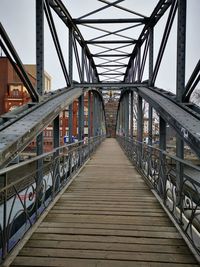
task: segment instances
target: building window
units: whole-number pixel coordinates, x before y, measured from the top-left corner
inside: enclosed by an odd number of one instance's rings
[[[12,93],[13,97],[19,97],[19,90],[17,89],[13,89]]]

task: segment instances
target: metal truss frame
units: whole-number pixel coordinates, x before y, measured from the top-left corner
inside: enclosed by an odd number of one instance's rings
[[[186,22],[186,0],[160,0],[149,17],[123,7],[121,3],[126,0],[117,0],[112,2],[107,0],[97,0],[105,5],[77,18],[72,17],[61,0],[42,0],[43,5],[38,6],[38,13],[36,13],[37,26],[43,24],[43,12],[45,12],[49,27],[65,79],[67,87],[74,85],[74,88],[88,88],[92,89],[97,88],[101,90],[118,89],[122,90],[125,88],[136,87],[140,88],[146,86],[145,90],[150,91],[148,86],[153,87],[159,96],[160,92],[154,87],[156,79],[171,30],[176,13],[178,13],[178,22],[177,61],[177,87],[175,96],[167,96],[174,100],[174,104],[181,102],[188,102],[191,95],[200,79],[200,63],[198,62],[187,84],[185,86],[185,46],[186,38],[185,34]],[[42,30],[37,32],[37,37],[39,41],[37,48],[37,57],[39,61],[37,68],[38,74],[38,78],[37,82],[41,82],[39,90],[34,89],[29,80],[26,73],[23,68],[23,65],[2,26],[0,25],[2,39],[0,43],[11,62],[30,93],[33,101],[38,102],[41,98],[42,92],[42,88],[43,44],[43,35]],[[68,48],[68,67],[66,66],[65,57],[60,45],[59,38],[54,20],[55,13],[67,27],[69,37]],[[161,18],[169,11],[158,54],[154,65],[154,28]],[[90,19],[89,16],[99,14],[100,11],[111,8],[117,9],[125,11],[127,16],[131,14],[131,18],[111,19]],[[83,37],[79,26],[90,28],[100,35],[88,40]],[[137,39],[125,34],[125,31],[144,25],[141,33]],[[149,79],[143,82],[143,76],[147,61],[147,56],[149,63]],[[104,27],[109,24],[120,25],[119,29],[111,31]],[[73,65],[75,61],[79,82],[74,81]],[[90,53],[90,46],[101,49],[100,52]],[[127,47],[133,50],[129,52],[124,51]],[[192,145],[194,148],[196,142],[194,137],[194,142]],[[182,155],[179,150],[178,155]],[[16,64],[19,66],[17,69]]]

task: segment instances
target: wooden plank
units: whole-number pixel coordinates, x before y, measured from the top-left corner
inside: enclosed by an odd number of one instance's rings
[[[149,252],[149,253],[140,252],[140,253],[136,252],[110,251],[88,250],[84,250],[74,249],[76,250],[68,249],[62,249],[56,248],[58,249],[46,248],[41,249],[39,248],[29,248],[25,247],[20,251],[19,255],[22,256],[50,257],[74,258],[97,259],[101,260],[102,259],[120,260],[139,261],[145,261],[148,259],[149,262],[176,263],[185,263],[192,264],[196,263],[195,259],[191,255],[179,254],[157,253],[153,253]]]
[[[67,228],[65,227],[73,228],[71,227],[78,228],[82,228],[105,229],[116,229],[121,230],[119,229],[126,230],[130,230],[149,231],[158,231],[158,230],[162,232],[176,232],[176,229],[172,226],[158,226],[160,227],[153,225],[132,225],[122,224],[116,223],[116,224],[98,223],[83,223],[75,222],[71,223],[67,222],[49,222],[45,221],[40,224],[40,227],[45,227],[43,228],[49,227],[54,228],[52,227],[59,228]]]
[[[106,207],[105,205],[97,206],[82,206],[76,205],[78,206],[72,206],[62,205],[57,203],[54,207],[54,210],[59,211],[94,211],[98,212],[99,211],[118,212],[122,210],[122,207]],[[162,211],[161,207],[157,208],[149,207],[145,207],[144,211],[142,211],[142,212],[147,213],[151,212],[154,213],[163,213],[163,209]],[[123,212],[141,212],[142,209],[139,207],[131,206],[133,207],[125,207],[123,208]]]
[[[165,216],[164,212],[148,212],[148,210],[144,211],[146,212],[140,211],[131,212],[125,211],[105,211],[97,210],[99,211],[91,210],[72,210],[62,209],[60,210],[54,209],[50,212],[51,216],[53,214],[65,215],[70,214],[84,214],[89,215],[94,214],[103,215],[107,215],[132,216],[136,216],[153,217],[165,217]]]
[[[198,266],[195,259],[191,254],[180,235],[170,221],[149,189],[113,139],[110,139],[103,143],[90,162],[82,171],[73,182],[57,203],[49,212],[45,219],[40,225],[14,261],[12,266],[33,266],[94,267],[98,266],[105,267],[164,267],[181,267]]]
[[[164,220],[156,220],[155,217],[150,219],[140,218],[136,218],[130,221],[131,220],[126,220],[126,218],[122,219],[119,222],[115,217],[109,218],[107,218],[103,216],[97,216],[93,217],[91,216],[87,216],[83,218],[82,215],[70,215],[66,217],[60,216],[51,216],[47,215],[47,216],[45,219],[46,222],[56,222],[61,223],[59,222],[66,223],[76,223],[77,221],[83,224],[88,222],[93,223],[97,223],[101,221],[102,224],[108,224],[115,225],[113,224],[136,225],[142,225],[144,226],[153,225],[157,227],[163,226],[167,226],[171,225],[168,220],[165,219],[167,218],[161,218]]]
[[[15,260],[12,266],[15,267],[25,266],[30,267],[40,266],[47,267],[98,267],[96,266],[105,267],[145,267],[149,266],[154,267],[191,267],[191,264],[187,264],[165,263],[165,266],[163,263],[155,262],[153,263],[133,261],[123,261],[107,260],[103,260],[99,261],[99,259],[71,259],[54,257],[50,259],[46,257],[42,257],[36,258],[38,257],[24,256],[18,256]],[[192,267],[197,267],[200,265],[193,264]]]
[[[184,241],[181,239],[172,239],[154,238],[156,237],[151,238],[139,237],[141,238],[136,237],[120,236],[111,236],[91,235],[73,235],[61,234],[39,233],[35,232],[32,237],[32,239],[41,240],[49,240],[70,241],[79,241],[88,242],[111,243],[115,243],[142,244],[146,244],[153,245],[155,244],[160,245],[181,246],[185,245]]]
[[[113,243],[85,242],[80,242],[68,241],[48,240],[30,240],[26,245],[27,248],[53,248],[58,249],[56,248],[63,249],[61,248],[68,249],[90,250],[116,251],[141,252],[147,252],[160,253],[182,254],[189,254],[189,252],[186,246],[182,246],[158,245],[137,244],[117,243]]]
[[[82,223],[83,222],[88,222],[99,223],[97,222],[101,221],[104,223],[115,223],[117,222],[123,224],[140,224],[144,225],[155,224],[158,226],[161,225],[169,225],[170,220],[166,217],[158,217],[130,216],[121,216],[115,215],[117,216],[103,215],[91,215],[79,214],[81,215],[76,214],[70,215],[72,214],[57,214],[49,213],[46,218],[46,220],[51,221],[57,219],[55,220],[66,222],[76,222],[78,221]]]
[[[156,231],[142,231],[136,230],[138,231],[131,230],[133,231],[127,230],[122,230],[102,229],[88,229],[72,228],[48,227],[42,228],[44,227],[40,227],[35,231],[38,233],[48,233],[65,234],[90,235],[115,236],[127,236],[132,237],[130,236],[137,237],[155,237],[164,238],[171,239],[169,238],[176,239],[181,238],[180,234],[176,232],[164,232],[160,231],[154,232]]]

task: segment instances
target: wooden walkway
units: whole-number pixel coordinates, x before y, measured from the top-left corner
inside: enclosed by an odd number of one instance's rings
[[[106,139],[89,162],[57,202],[20,252],[12,264],[12,266],[21,266],[88,267],[145,267],[152,266],[159,267],[168,266],[172,267],[193,266],[199,266],[185,244],[180,235],[172,224],[151,192],[148,187],[130,163],[117,143],[115,139]]]

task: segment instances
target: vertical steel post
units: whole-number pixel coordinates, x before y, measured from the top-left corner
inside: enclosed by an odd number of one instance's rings
[[[100,102],[99,95],[97,95],[97,135],[99,135],[100,131]]]
[[[133,100],[134,94],[133,96],[133,91],[131,91],[130,102],[131,102],[130,105],[131,103],[130,108],[130,136],[132,140],[133,138]]]
[[[98,137],[99,133],[99,97],[97,94],[96,101],[96,114],[97,128],[97,134],[96,134]]]
[[[116,133],[118,136],[119,132],[119,109],[117,113],[116,127]]]
[[[138,104],[137,113],[138,111],[137,118],[137,133],[138,149],[138,163],[140,168],[142,163],[142,161],[141,163],[142,159],[142,150],[143,146],[142,148],[143,134],[143,119],[142,102],[142,98],[139,94],[138,97]]]
[[[177,77],[176,94],[177,100],[178,102],[182,102],[182,98],[185,86],[185,58],[186,36],[186,0],[178,0],[178,19],[177,40]],[[183,167],[181,163],[177,162],[176,168],[177,174],[177,180],[176,178],[177,183],[176,183],[178,195],[177,200],[178,206],[180,203],[180,192],[182,187],[183,179]],[[184,143],[182,139],[178,136],[176,138],[176,156],[182,159],[184,158]]]
[[[56,193],[59,189],[60,183],[59,166],[59,150],[57,150],[54,154],[54,186],[54,193]],[[54,148],[58,148],[60,144],[60,117],[59,115],[54,119],[53,124],[53,144]]]
[[[72,143],[72,138],[73,132],[72,134],[73,128],[73,103],[69,105],[68,108],[68,131],[69,143]]]
[[[139,94],[138,97],[138,113],[137,117],[138,115],[137,122],[137,140],[138,142],[142,142],[143,138],[143,118],[142,103],[142,98]]]
[[[154,28],[151,28],[149,31],[149,86],[151,86],[150,82],[151,82],[153,74],[153,70],[154,58]],[[151,147],[152,143],[152,127],[153,119],[152,108],[149,103],[148,118],[149,116],[148,125],[148,143]]]
[[[40,96],[42,96],[44,92],[44,0],[38,1],[36,0],[36,74],[37,86],[37,90]],[[38,201],[40,198],[41,190],[42,190],[43,168],[43,161],[42,159],[37,161],[37,175],[36,179],[37,189],[37,205],[36,212],[38,211],[37,210],[40,205]],[[36,149],[37,155],[39,155],[43,154],[43,132],[37,136],[36,141]]]
[[[121,101],[119,104],[119,112],[118,110],[119,114],[118,117],[119,115],[119,135],[123,134],[122,133],[121,120],[121,116],[122,118],[121,113],[122,112]]]
[[[160,149],[165,151],[166,149],[166,124],[165,120],[161,117],[159,119],[159,133],[160,131],[159,138],[159,147]]]
[[[82,52],[81,57],[81,82],[84,82],[85,72],[85,50],[83,46],[81,52]]]
[[[91,139],[90,141],[91,135],[91,91],[89,91],[88,94],[88,140],[89,152],[89,156],[90,154],[91,147],[90,144]]]
[[[152,146],[152,132],[153,128],[152,130],[153,122],[153,110],[151,106],[150,105],[149,103],[148,116],[148,145],[151,146]]]
[[[125,105],[125,136],[128,137],[129,135],[129,93],[125,93],[125,99],[124,97]]]
[[[165,162],[165,157],[161,151],[160,154],[160,170],[159,172],[160,174],[158,186],[158,190],[161,196],[165,196],[164,195],[166,188],[166,183],[165,168],[164,170],[165,166],[164,160]],[[159,146],[160,150],[166,151],[166,124],[165,120],[161,117],[159,117]]]
[[[152,147],[151,149],[152,143],[152,132],[153,128],[152,130],[153,122],[153,110],[151,106],[150,105],[149,103],[148,116],[148,146],[149,144],[148,151],[148,175],[150,175],[151,171],[151,167],[152,151]]]
[[[124,130],[124,95],[121,101],[121,106],[122,112],[121,112],[122,126],[122,131],[123,137],[125,135]]]
[[[69,75],[70,85],[74,84],[73,83],[73,31],[71,27],[69,27],[68,45],[68,56],[69,62],[68,60]],[[69,143],[72,143],[72,135],[73,127],[73,103],[69,105],[68,110],[68,129]]]
[[[53,147],[56,148],[60,146],[60,119],[59,115],[54,119],[53,124]]]
[[[121,134],[123,137],[123,98],[120,103],[120,119],[121,121],[120,120],[121,130]]]
[[[92,70],[91,66],[90,61],[88,61],[89,65],[89,78],[88,76],[89,80],[88,78],[87,82],[90,83],[92,75],[90,74],[92,74]]]
[[[79,141],[83,140],[84,138],[84,95],[81,95],[78,99],[78,137]]]
[[[178,20],[177,39],[177,80],[176,93],[177,101],[182,102],[182,97],[185,87],[185,57],[186,37],[186,0],[178,0]]]
[[[149,78],[148,82],[149,86],[152,86],[151,82],[153,75],[154,57],[154,28],[150,28],[149,33]],[[152,134],[153,114],[153,110],[150,104],[149,103],[148,116],[148,145],[151,146],[152,146]],[[151,164],[152,150],[150,146],[148,150],[149,155],[148,166],[148,175],[150,175],[151,169]]]
[[[89,91],[88,94],[88,138],[92,137],[91,136],[91,91]]]
[[[93,135],[95,138],[96,134],[96,96],[94,92],[93,94]]]
[[[38,93],[42,96],[44,92],[44,0],[39,0],[41,1],[36,1],[36,73],[37,85],[37,89]]]

